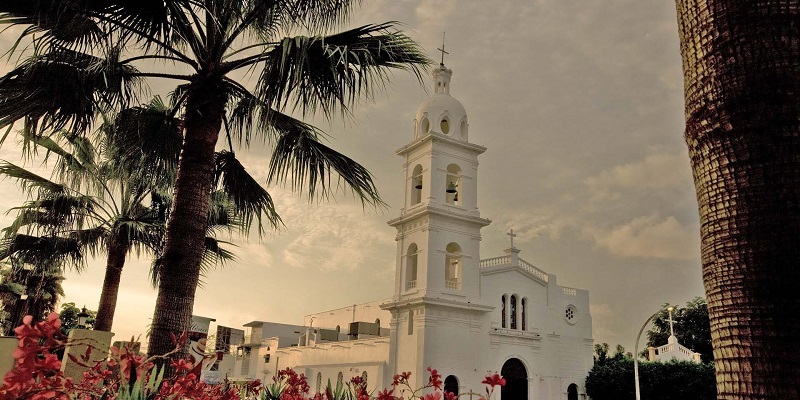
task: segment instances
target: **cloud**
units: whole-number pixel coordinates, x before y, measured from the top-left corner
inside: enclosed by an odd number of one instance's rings
[[[632,190],[640,192],[645,191],[673,191],[686,188],[691,179],[688,160],[686,154],[681,153],[661,154],[652,154],[639,161],[618,165],[603,171],[596,175],[586,178],[584,182],[590,194],[592,200],[615,200],[623,197],[623,191]]]
[[[683,225],[673,216],[662,218],[652,215],[635,218],[629,222],[615,227],[608,231],[597,231],[593,234],[596,246],[604,248],[612,254],[619,257],[632,258],[649,258],[679,260],[695,260],[699,259],[698,237],[699,233],[696,226]]]
[[[592,303],[590,306],[590,311],[592,318],[592,325],[593,337],[598,338],[605,338],[613,335],[618,325],[616,321],[615,322],[616,315],[612,308],[609,304],[596,304]]]

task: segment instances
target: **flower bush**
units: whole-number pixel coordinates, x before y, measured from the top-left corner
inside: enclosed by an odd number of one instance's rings
[[[15,367],[4,377],[0,391],[0,400],[242,400],[455,400],[461,396],[478,394],[480,400],[490,400],[496,386],[505,386],[505,381],[499,374],[487,375],[482,383],[486,386],[484,394],[467,393],[457,396],[443,390],[442,376],[436,369],[428,368],[430,376],[426,385],[420,388],[412,388],[410,381],[411,371],[394,375],[391,389],[368,391],[366,382],[358,375],[346,383],[338,382],[334,388],[329,380],[324,392],[311,395],[306,376],[288,368],[278,372],[270,385],[262,385],[259,380],[240,387],[227,382],[217,385],[209,385],[200,380],[192,363],[184,360],[172,361],[171,366],[175,373],[173,377],[164,380],[164,371],[154,366],[157,358],[167,358],[185,345],[186,334],[174,339],[176,347],[174,351],[162,356],[147,358],[132,351],[127,346],[120,349],[113,348],[110,359],[88,365],[93,346],[87,345],[87,352],[79,357],[70,355],[70,360],[86,368],[81,380],[76,382],[61,371],[61,363],[55,353],[71,345],[80,344],[75,342],[70,343],[61,332],[61,323],[57,313],[51,313],[46,320],[33,324],[30,316],[25,317],[21,326],[14,331],[19,340],[18,348],[14,351]]]

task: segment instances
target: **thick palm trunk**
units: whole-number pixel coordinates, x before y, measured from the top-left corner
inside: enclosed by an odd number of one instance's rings
[[[119,238],[110,238],[107,247],[107,263],[100,301],[98,307],[97,314],[94,326],[94,330],[107,331],[111,331],[115,312],[122,272],[124,266],[128,248]]]
[[[149,355],[162,355],[175,348],[170,338],[170,332],[178,336],[189,328],[200,271],[200,263],[203,251],[214,164],[214,152],[225,108],[226,96],[220,84],[194,83],[190,86],[186,105],[185,136],[178,168],[178,173],[175,185],[173,205],[167,227],[164,253],[160,260],[160,277],[148,351]]]
[[[719,399],[798,399],[800,394],[800,293],[796,287],[800,280],[800,0],[745,1],[737,0],[676,0],[685,80],[686,120],[686,139],[693,169],[701,221],[702,260],[714,351]]]

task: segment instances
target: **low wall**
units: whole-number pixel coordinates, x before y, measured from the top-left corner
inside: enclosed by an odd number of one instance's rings
[[[15,361],[13,357],[13,353],[18,346],[18,340],[16,337],[8,336],[0,336],[0,379],[13,368]]]

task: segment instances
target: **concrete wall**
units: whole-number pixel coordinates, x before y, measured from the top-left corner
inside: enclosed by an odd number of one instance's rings
[[[6,373],[12,369],[15,363],[15,359],[13,357],[13,353],[18,346],[18,340],[16,337],[8,336],[0,336],[0,380],[4,377]]]

